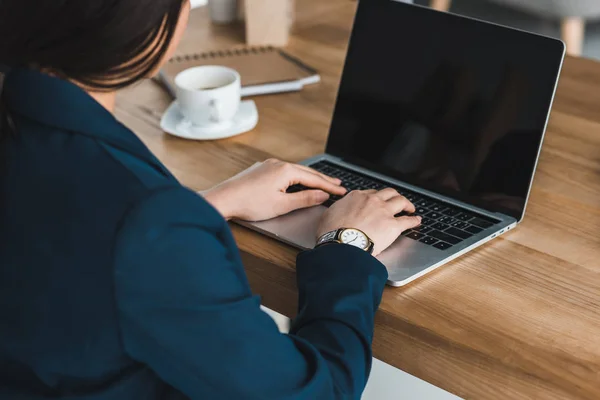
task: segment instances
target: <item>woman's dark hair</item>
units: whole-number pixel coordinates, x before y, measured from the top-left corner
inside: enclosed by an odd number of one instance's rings
[[[74,81],[91,90],[104,91],[123,88],[145,77],[156,68],[164,57],[175,31],[185,0],[0,0],[0,63],[12,67],[24,66],[47,71],[57,76]]]
[[[56,76],[76,82],[89,90],[100,91],[110,91],[125,87],[145,77],[158,66],[165,56],[176,29],[183,6],[187,0],[0,0],[0,63],[10,68],[25,67],[46,71]],[[6,131],[14,131],[9,114],[0,96],[0,139]]]

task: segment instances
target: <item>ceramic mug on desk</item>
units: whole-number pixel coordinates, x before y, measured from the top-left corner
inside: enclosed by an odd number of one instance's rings
[[[241,79],[238,71],[222,66],[201,66],[188,69],[178,74],[175,78],[177,100],[181,113],[194,125],[221,129],[233,123],[233,119],[240,107],[241,95]]]

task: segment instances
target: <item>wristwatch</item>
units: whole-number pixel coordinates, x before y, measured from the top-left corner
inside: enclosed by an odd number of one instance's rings
[[[330,243],[338,243],[350,245],[359,248],[372,254],[374,247],[374,242],[361,230],[353,228],[342,228],[324,234],[318,239],[316,247],[318,247]]]

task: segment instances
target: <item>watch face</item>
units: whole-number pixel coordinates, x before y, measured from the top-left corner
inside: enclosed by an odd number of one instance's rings
[[[341,234],[340,238],[342,243],[350,245],[366,250],[369,246],[369,240],[364,233],[358,230],[354,229],[345,229]]]

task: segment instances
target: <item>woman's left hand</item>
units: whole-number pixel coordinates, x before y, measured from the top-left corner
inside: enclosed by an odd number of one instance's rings
[[[284,162],[274,159],[270,159],[257,164],[217,186],[203,193],[206,200],[210,203],[227,219],[233,218],[248,221],[262,221],[286,214],[297,209],[305,208],[321,204],[327,200],[330,194],[341,195],[346,194],[346,189],[342,187],[339,179],[329,177],[308,167]],[[312,189],[294,193],[285,193],[289,186],[300,184]]]

